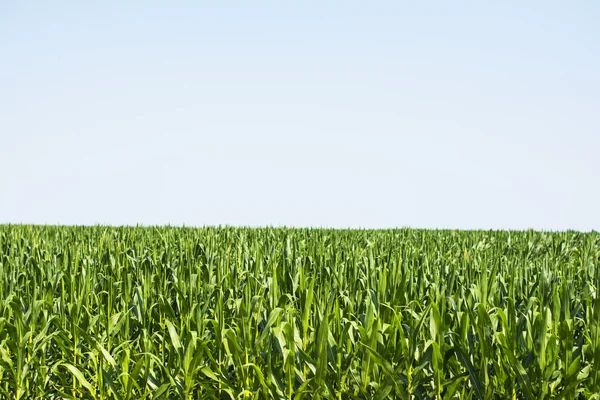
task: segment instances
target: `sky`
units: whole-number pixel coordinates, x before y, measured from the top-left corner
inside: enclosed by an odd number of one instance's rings
[[[0,3],[0,223],[147,225],[207,225],[384,228],[400,227],[470,229],[600,230],[600,1],[450,2],[347,1],[159,2],[4,1]]]

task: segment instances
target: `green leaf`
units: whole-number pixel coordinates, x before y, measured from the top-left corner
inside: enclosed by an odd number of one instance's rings
[[[483,400],[484,396],[483,386],[477,374],[477,373],[469,359],[458,344],[456,344],[454,349],[457,357],[459,361],[467,371],[469,375],[469,378],[475,390],[475,394],[479,400]]]
[[[95,394],[95,392],[93,386],[88,382],[84,376],[81,371],[74,366],[70,364],[63,363],[62,365],[66,367],[69,372],[76,378],[79,383],[93,395]]]

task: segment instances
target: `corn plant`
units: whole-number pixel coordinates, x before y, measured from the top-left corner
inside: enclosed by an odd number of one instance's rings
[[[513,231],[357,230],[209,227],[200,229],[167,227],[77,227],[2,225],[0,235],[0,398],[16,399],[460,399],[600,399],[600,237],[599,233]]]

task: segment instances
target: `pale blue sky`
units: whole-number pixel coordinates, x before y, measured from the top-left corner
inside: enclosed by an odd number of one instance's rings
[[[0,2],[0,222],[69,224],[276,225],[350,227],[513,228],[600,230],[600,1],[409,2],[309,2],[254,1],[241,3],[181,1],[167,2],[13,2]]]

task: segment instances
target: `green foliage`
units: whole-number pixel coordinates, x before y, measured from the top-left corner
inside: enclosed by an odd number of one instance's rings
[[[600,394],[600,236],[596,233],[479,231],[365,230],[210,228],[153,228],[65,227],[6,225],[0,227],[0,398],[23,399],[452,399],[592,399]]]

